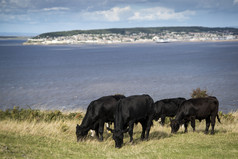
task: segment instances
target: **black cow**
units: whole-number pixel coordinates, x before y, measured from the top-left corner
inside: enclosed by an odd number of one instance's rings
[[[180,106],[180,105],[187,99],[179,97],[181,98],[175,98],[165,99],[155,102],[155,120],[159,120],[157,119],[161,118],[161,125],[164,125],[165,121],[165,117],[174,117],[176,114]]]
[[[133,131],[134,123],[141,123],[142,127],[142,132],[141,137],[142,141],[145,137],[145,131],[147,132],[146,137],[147,140],[149,136],[150,127],[151,127],[154,114],[154,102],[152,98],[148,95],[134,95],[136,96],[131,96],[120,100],[116,108],[115,119],[114,126],[114,130],[108,128],[113,134],[113,138],[115,141],[115,147],[118,148],[122,147],[123,141],[123,133],[129,131],[130,138],[130,142],[133,142]],[[127,128],[129,125],[129,129]]]
[[[214,129],[216,117],[220,123],[219,115],[218,117],[218,111],[219,103],[216,97],[213,97],[209,96],[211,97],[201,98],[196,98],[190,99],[182,103],[179,110],[178,111],[174,120],[171,120],[171,132],[174,133],[178,131],[181,124],[184,122],[185,128],[185,132],[187,132],[187,130],[188,122],[191,121],[191,126],[192,124],[193,131],[195,131],[195,119],[197,119],[200,121],[204,119],[206,119],[206,126],[205,133],[207,134],[211,122],[212,127],[211,134],[214,134]]]
[[[91,102],[88,107],[87,110],[86,114],[80,126],[77,123],[76,130],[77,141],[81,140],[87,136],[88,132],[90,129],[95,130],[97,138],[102,141],[103,139],[104,123],[107,122],[114,122],[114,114],[117,103],[119,100],[125,98],[125,96],[121,95],[114,95],[110,96],[105,96],[100,98],[96,100]]]

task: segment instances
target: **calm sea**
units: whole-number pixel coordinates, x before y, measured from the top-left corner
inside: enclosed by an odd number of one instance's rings
[[[144,44],[92,45],[34,46],[24,46],[20,44],[24,41],[10,40],[0,40],[0,109],[12,108],[13,106],[28,107],[40,109],[57,109],[64,110],[85,109],[91,101],[106,95],[117,94],[123,94],[127,96],[138,94],[149,94],[156,101],[164,98],[181,97],[190,98],[191,91],[197,88],[206,89],[210,95],[216,96],[220,102],[220,110],[227,112],[238,109],[238,42],[219,42],[215,43],[211,42],[191,43],[170,43],[160,44],[156,43]]]

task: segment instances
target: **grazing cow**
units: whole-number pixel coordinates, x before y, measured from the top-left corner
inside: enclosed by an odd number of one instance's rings
[[[104,123],[107,122],[114,122],[114,114],[117,103],[119,100],[125,98],[125,96],[121,95],[115,95],[111,96],[105,96],[100,98],[96,100],[91,102],[88,107],[87,110],[86,114],[80,126],[77,123],[76,130],[77,141],[81,140],[87,136],[89,130],[95,130],[97,138],[102,141],[103,139]]]
[[[182,103],[179,110],[178,111],[174,120],[171,120],[171,132],[174,133],[178,131],[179,130],[179,126],[184,122],[185,128],[185,132],[187,132],[187,130],[188,122],[191,121],[191,126],[192,124],[193,131],[195,131],[195,119],[197,119],[200,121],[204,119],[206,120],[206,126],[205,133],[207,134],[211,123],[212,128],[211,133],[212,134],[214,134],[214,129],[216,117],[220,123],[219,115],[218,117],[218,111],[219,103],[216,97],[213,97],[209,96],[211,97],[201,98],[196,98],[190,99]]]
[[[136,96],[131,96],[120,100],[116,108],[115,118],[114,125],[114,130],[108,128],[113,134],[113,138],[115,141],[115,147],[117,148],[121,148],[123,143],[123,137],[124,137],[123,133],[129,131],[130,138],[130,142],[133,142],[133,130],[134,124],[140,122],[142,126],[142,130],[141,139],[143,140],[144,138],[148,139],[149,135],[150,127],[151,127],[154,114],[154,103],[152,98],[148,95],[134,95]],[[145,131],[147,132],[146,137],[145,136]],[[129,125],[129,129],[127,128]]]
[[[165,117],[174,117],[176,114],[180,106],[186,99],[184,98],[172,98],[168,99],[165,99],[155,102],[155,120],[159,120],[157,119],[161,118],[161,125],[164,125],[165,121]]]

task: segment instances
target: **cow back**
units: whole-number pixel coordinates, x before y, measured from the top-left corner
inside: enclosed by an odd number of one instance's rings
[[[114,120],[114,115],[118,100],[119,100],[126,97],[122,95],[117,95],[113,96],[105,96],[91,102],[88,107],[87,110],[87,111],[81,125],[84,127],[89,127],[93,128],[94,124],[100,119],[106,122],[113,122]]]
[[[188,100],[184,102],[183,102],[177,115],[175,116],[181,116],[182,114],[185,116],[194,116],[199,119],[204,119],[208,116],[213,115],[218,113],[219,102],[218,101],[216,97],[207,97],[205,98],[193,98]]]
[[[149,116],[154,115],[154,103],[152,98],[148,95],[134,95],[136,96],[131,96],[123,99],[121,100],[120,101],[117,106],[115,115],[115,129],[122,129],[126,127],[129,121],[133,121],[137,122],[144,119],[147,119]]]
[[[163,99],[159,101],[158,100],[155,104],[155,120],[159,120],[157,119],[159,118],[163,115],[164,116],[174,117],[176,114],[178,110],[181,105],[186,99],[184,98],[178,97],[180,98],[175,98]]]

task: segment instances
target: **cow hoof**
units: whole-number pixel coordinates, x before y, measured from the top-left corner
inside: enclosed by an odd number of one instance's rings
[[[145,136],[143,134],[141,137],[142,142],[144,139],[145,141]]]
[[[208,131],[205,131],[204,134],[208,134]]]

